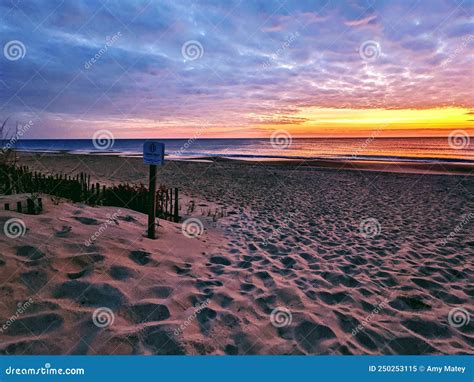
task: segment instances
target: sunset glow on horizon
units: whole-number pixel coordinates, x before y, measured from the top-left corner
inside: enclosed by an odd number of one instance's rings
[[[116,138],[208,138],[267,137],[277,130],[284,130],[296,137],[365,137],[376,131],[383,137],[410,136],[446,136],[455,128],[474,134],[473,60],[474,28],[472,16],[474,3],[411,1],[369,2],[365,0],[343,3],[327,1],[273,2],[218,2],[210,1],[190,2],[188,6],[168,0],[156,3],[136,1],[103,5],[82,1],[64,3],[57,7],[48,3],[23,7],[21,11],[4,3],[0,4],[3,55],[0,59],[0,116],[21,123],[34,122],[23,138],[90,138],[98,128],[110,130]],[[8,56],[15,53],[12,47],[19,49],[20,56]]]

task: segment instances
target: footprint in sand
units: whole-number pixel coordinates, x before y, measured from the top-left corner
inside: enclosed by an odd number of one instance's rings
[[[126,300],[126,298],[122,292],[116,288],[108,284],[92,284],[87,282],[74,280],[72,281],[68,281],[56,286],[53,292],[53,298],[66,298],[74,300],[77,303],[81,305],[88,306],[115,308],[121,306]]]
[[[142,335],[144,344],[152,350],[153,354],[158,355],[184,355],[185,351],[177,338],[170,332],[160,325],[148,327],[144,330]]]
[[[214,296],[214,300],[223,308],[226,308],[231,305],[234,300],[235,299],[231,297],[226,294],[218,293]]]
[[[28,289],[31,293],[36,293],[42,289],[46,285],[48,281],[48,276],[46,272],[40,271],[30,271],[21,274],[20,279],[24,285],[26,285]]]
[[[305,320],[298,324],[294,329],[294,335],[295,339],[301,348],[305,350],[307,353],[314,354],[320,354],[324,351],[325,347],[321,343],[326,340],[336,338],[335,334],[329,327]]]
[[[389,302],[390,306],[397,310],[406,311],[415,311],[430,310],[431,306],[423,301],[423,298],[420,296],[400,296]]]
[[[149,293],[153,295],[154,297],[159,298],[166,298],[170,297],[173,292],[174,289],[172,287],[168,286],[155,286],[149,289]]]
[[[127,267],[114,265],[110,267],[109,271],[109,275],[115,280],[120,280],[118,281],[126,280],[136,274],[135,273],[132,269],[131,269]]]
[[[81,255],[71,256],[66,258],[58,259],[54,261],[54,268],[61,272],[65,272],[69,279],[74,280],[84,277],[92,273],[94,269],[95,265],[105,260],[105,256],[98,254],[92,254],[88,255]]]
[[[318,293],[319,298],[324,302],[329,305],[336,305],[344,303],[345,304],[350,304],[354,303],[354,301],[350,295],[348,293],[344,292],[338,292],[332,293],[324,291],[322,291]]]
[[[214,264],[227,266],[231,265],[231,261],[226,258],[221,256],[213,256],[212,258],[211,256],[210,262]]]
[[[78,279],[83,277],[91,273],[93,269],[92,267],[87,267],[82,270],[78,272],[73,272],[67,273],[67,277],[72,280]]]
[[[74,219],[78,221],[82,224],[87,225],[99,225],[99,221],[97,219],[85,217],[74,217]]]
[[[413,318],[402,320],[401,323],[404,327],[410,330],[416,334],[421,336],[425,338],[447,338],[451,336],[450,327],[447,325],[437,323],[437,322],[425,319],[421,319],[418,317],[413,317]]]
[[[276,300],[276,296],[274,295],[271,295],[267,296],[263,296],[256,299],[255,302],[258,304],[265,314],[269,314],[273,311],[273,307],[271,307],[275,304]]]
[[[275,286],[275,282],[270,274],[266,271],[258,271],[260,272],[256,272],[255,275],[262,280],[266,288]]]
[[[41,259],[45,256],[42,252],[35,247],[34,246],[30,246],[26,245],[28,246],[23,246],[17,247],[17,251],[16,252],[17,256],[29,258],[27,259],[32,261]]]
[[[426,342],[416,337],[397,337],[396,341],[391,341],[389,344],[393,354],[414,355],[431,354],[439,352]]]
[[[27,259],[24,262],[25,265],[33,267],[36,266],[40,265],[42,260],[44,260],[45,254],[40,251],[40,250],[33,246],[20,246],[22,247],[17,247],[16,255]]]
[[[14,343],[8,344],[4,349],[0,350],[0,354],[7,355],[12,355],[16,354],[21,355],[33,355],[46,354],[59,355],[63,353],[63,350],[52,341],[41,339],[36,339],[32,340],[15,341]]]
[[[255,285],[254,285],[250,283],[242,283],[240,287],[241,293],[245,294],[249,292],[250,292],[255,289]]]
[[[55,232],[55,236],[59,238],[68,237],[70,232],[72,231],[72,227],[70,226],[63,226],[61,229],[61,230]]]
[[[139,265],[147,265],[151,260],[151,254],[148,252],[139,250],[135,250],[130,252],[129,257],[130,259]]]
[[[101,251],[100,250],[95,244],[86,245],[86,244],[77,242],[73,243],[67,242],[64,246],[68,253],[79,254],[85,254],[92,255],[96,254]]]
[[[129,215],[125,215],[127,216],[118,216],[118,220],[124,221],[127,222],[136,222],[136,219],[133,217]]]
[[[285,257],[280,258],[280,262],[286,267],[284,268],[292,268],[297,262],[293,258],[289,256],[285,256]]]
[[[166,305],[151,303],[141,303],[130,306],[130,310],[133,320],[135,324],[139,324],[147,322],[160,321],[167,320],[170,316],[170,312]]]
[[[191,270],[191,264],[187,263],[183,265],[185,266],[184,267],[180,267],[176,265],[173,266],[174,269],[177,274],[182,275],[188,275]]]
[[[217,316],[217,312],[214,310],[210,308],[206,307],[206,308],[202,309],[196,316],[202,333],[205,334],[209,333],[210,330],[212,326],[213,321]]]
[[[4,334],[9,336],[26,335],[38,335],[55,330],[62,326],[64,319],[59,315],[55,313],[43,313],[45,314],[40,314],[26,317],[15,320],[8,329],[9,330],[4,331]]]

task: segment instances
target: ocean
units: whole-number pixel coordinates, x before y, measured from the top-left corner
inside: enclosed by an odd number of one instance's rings
[[[474,162],[474,145],[469,136],[456,140],[445,138],[312,138],[296,138],[290,139],[286,137],[275,141],[263,138],[235,139],[156,139],[165,144],[165,154],[168,159],[190,159],[216,157],[222,157],[245,160],[319,159],[368,160],[404,161],[425,162]],[[146,139],[110,139],[104,138],[103,140],[79,139],[59,139],[19,140],[15,146],[18,151],[26,151],[89,154],[92,155],[117,155],[129,157],[142,157],[143,144]]]

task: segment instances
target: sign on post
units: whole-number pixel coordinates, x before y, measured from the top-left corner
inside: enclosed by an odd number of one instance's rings
[[[149,210],[148,217],[148,238],[155,239],[156,202],[156,165],[164,165],[164,151],[165,147],[164,144],[153,140],[149,140],[144,143],[143,152],[144,163],[150,165],[149,170],[149,197],[148,206]]]
[[[158,141],[149,140],[144,143],[143,152],[143,156],[145,164],[154,165],[163,165],[164,161],[164,151],[165,147],[163,143],[157,142]]]

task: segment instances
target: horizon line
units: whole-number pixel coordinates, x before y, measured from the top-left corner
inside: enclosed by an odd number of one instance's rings
[[[292,136],[291,139],[362,139],[366,138],[381,139],[397,139],[404,138],[402,139],[437,138],[449,138],[449,135],[432,135],[410,136],[411,135],[403,136],[378,136],[374,137],[373,135],[364,136],[359,136]],[[264,136],[262,137],[169,137],[165,138],[155,137],[122,138],[114,138],[114,140],[178,140],[188,140],[192,139],[197,140],[222,140],[245,139],[251,140],[254,139],[272,139],[268,136]],[[93,140],[92,136],[91,138],[23,138],[17,141],[49,140]]]

